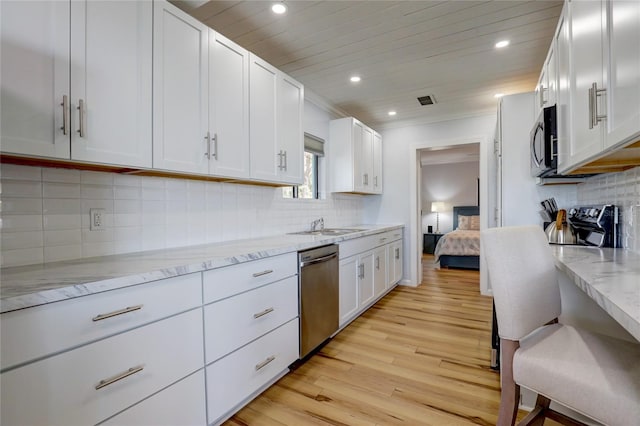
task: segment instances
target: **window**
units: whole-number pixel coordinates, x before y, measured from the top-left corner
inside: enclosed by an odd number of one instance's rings
[[[305,144],[304,161],[304,167],[303,171],[304,181],[302,185],[283,188],[283,198],[292,198],[315,199],[319,199],[319,191],[318,187],[319,177],[319,166],[318,168],[319,157],[324,156],[324,140],[309,134],[305,132],[304,139]]]

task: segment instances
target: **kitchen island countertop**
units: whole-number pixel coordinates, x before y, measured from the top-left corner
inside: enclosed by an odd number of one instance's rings
[[[254,239],[249,239],[167,249],[97,257],[0,269],[0,313],[16,310],[172,277],[241,263],[277,255],[306,249],[403,228],[404,225],[354,225],[345,228],[356,228],[364,230],[339,236],[294,235],[290,234]]]
[[[602,248],[575,246],[552,246],[557,268],[569,276],[577,287],[581,289],[636,339],[640,342],[640,254],[629,250],[608,248]]]

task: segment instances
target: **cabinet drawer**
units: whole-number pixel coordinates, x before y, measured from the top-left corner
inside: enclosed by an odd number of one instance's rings
[[[190,376],[176,383],[118,415],[101,424],[109,426],[145,426],[149,425],[160,426],[202,426],[206,425],[205,400],[205,377],[204,368]]]
[[[197,273],[101,293],[6,313],[0,315],[1,341],[1,366],[2,370],[12,366],[106,337],[125,330],[151,322],[201,305],[201,274]],[[127,308],[138,308],[134,310],[110,317],[105,314],[123,311]]]
[[[204,303],[209,303],[244,292],[275,281],[297,274],[297,253],[289,253],[281,255],[217,269],[205,272],[203,276],[204,290]]]
[[[345,259],[356,254],[364,252],[385,244],[401,239],[403,234],[403,229],[395,229],[397,230],[388,231],[376,234],[339,243],[340,251],[339,255],[340,259]]]
[[[298,358],[298,319],[295,319],[250,344],[207,367],[206,371],[207,389],[207,400],[209,423],[216,421],[229,412],[238,408],[241,403],[245,403],[247,398],[251,396],[287,369],[289,365]]]
[[[94,424],[111,416],[203,367],[202,310],[198,308],[188,312],[55,356],[3,373],[0,377],[2,384],[0,423],[8,425],[69,425]],[[144,369],[124,377],[130,369],[140,367]],[[103,380],[114,381],[96,390],[96,388]]]
[[[205,306],[204,316],[205,320],[205,343],[207,363],[211,362],[225,355],[243,345],[263,335],[286,322],[298,316],[298,284],[297,275],[272,284]]]
[[[201,305],[201,274],[196,273],[110,291],[2,314],[0,318],[1,340],[1,370],[6,368],[103,338]],[[139,309],[109,317],[108,314],[139,306]]]

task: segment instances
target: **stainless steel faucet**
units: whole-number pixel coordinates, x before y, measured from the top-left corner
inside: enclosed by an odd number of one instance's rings
[[[324,229],[324,220],[325,219],[322,218],[312,221],[311,226],[311,231],[321,230]]]

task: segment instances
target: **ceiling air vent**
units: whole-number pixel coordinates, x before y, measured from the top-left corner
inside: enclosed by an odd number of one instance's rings
[[[422,96],[417,98],[417,99],[421,105],[431,105],[436,103],[435,97],[432,95],[425,95],[427,96]]]

